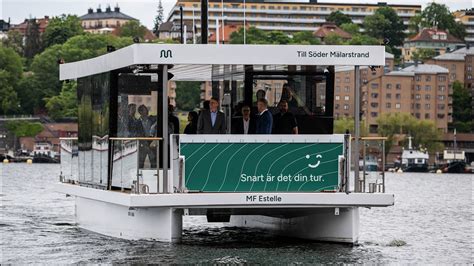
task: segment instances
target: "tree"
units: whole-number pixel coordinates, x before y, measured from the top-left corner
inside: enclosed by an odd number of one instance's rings
[[[437,129],[434,121],[426,120],[419,120],[415,118],[408,113],[384,113],[377,119],[379,135],[389,138],[385,141],[386,152],[386,156],[397,139],[402,139],[406,136],[410,135],[413,139],[413,143],[414,147],[420,147],[427,148],[429,152],[440,151],[443,147],[439,141],[441,136]]]
[[[11,132],[17,137],[33,137],[40,133],[43,129],[43,125],[41,123],[37,122],[14,121],[10,121],[6,123],[6,128]]]
[[[41,39],[39,29],[39,25],[36,21],[36,19],[31,19],[27,20],[27,27],[25,37],[24,56],[28,59],[33,59],[33,57],[37,54],[41,52],[42,48]]]
[[[410,18],[408,28],[411,36],[413,36],[417,34],[422,28],[424,26],[423,19],[421,15],[422,14],[416,14],[416,15]]]
[[[267,41],[271,44],[286,44],[290,43],[290,39],[287,34],[286,34],[281,31],[269,31],[267,35]]]
[[[22,56],[24,53],[23,37],[18,30],[9,30],[7,34],[7,38],[2,39],[2,44],[6,47],[12,48],[17,53]]]
[[[431,59],[436,56],[436,52],[434,49],[428,48],[419,48],[414,52],[412,56],[414,61],[425,61]]]
[[[435,26],[441,30],[448,30],[454,36],[462,40],[463,40],[466,33],[465,28],[462,24],[456,22],[454,17],[451,13],[446,5],[433,2],[428,4],[421,14],[422,26],[427,27],[431,27]]]
[[[367,16],[364,21],[364,27],[368,35],[378,39],[387,39],[390,41],[388,45],[391,46],[397,46],[402,45],[405,35],[404,31],[405,29],[402,19],[401,20],[394,9],[390,7],[381,7],[375,11],[374,15]]]
[[[57,17],[53,17],[49,22],[42,36],[43,42],[44,47],[48,47],[57,44],[62,44],[66,42],[70,38],[77,35],[83,34],[83,30],[80,19],[75,15],[67,15],[63,14],[63,15]]]
[[[77,82],[72,81],[67,83],[63,83],[62,89],[60,94],[46,99],[46,107],[48,111],[49,116],[53,118],[53,119],[57,119],[63,117],[77,117],[77,102],[76,98],[77,92]]]
[[[132,20],[124,24],[119,28],[118,29],[117,35],[123,37],[133,37],[131,38],[138,37],[142,39],[143,39],[147,31],[146,27],[142,25],[137,21],[136,20]]]
[[[190,111],[193,110],[199,106],[200,100],[201,86],[201,82],[176,82],[176,107],[181,110],[186,110]]]
[[[260,29],[258,29],[254,27],[249,27],[246,31],[246,44],[269,44],[268,38],[268,34],[264,31]],[[244,42],[244,28],[242,27],[236,31],[231,34],[230,39],[230,43],[233,44],[243,44]]]
[[[452,97],[453,101],[453,122],[451,127],[455,128],[459,132],[474,132],[474,120],[471,114],[472,108],[471,103],[472,99],[468,89],[463,86],[463,84],[458,81],[455,81],[452,86],[453,86],[453,93]]]
[[[19,103],[17,94],[15,90],[20,79],[22,75],[22,65],[20,56],[11,48],[0,46],[0,112],[3,114],[14,114],[18,109]]]
[[[350,45],[379,45],[380,43],[378,40],[372,37],[362,34],[354,34],[351,39],[346,42],[345,44]]]
[[[41,97],[32,97],[32,95],[40,95],[38,90],[39,86],[38,84],[37,77],[35,77],[33,73],[29,72],[24,74],[22,78],[19,82],[17,86],[16,92],[20,103],[20,108],[19,112],[25,114],[33,114],[39,111],[40,106],[43,101]]]
[[[343,44],[343,40],[342,37],[335,33],[329,33],[324,39],[324,43],[327,45],[341,45]]]
[[[342,30],[343,30],[351,34],[352,35],[360,34],[360,28],[357,24],[351,23],[344,23],[339,26]]]
[[[347,130],[348,130],[350,134],[354,134],[355,122],[353,117],[341,117],[343,118],[336,119],[334,122],[334,133],[337,134],[345,134]],[[367,133],[366,127],[364,122],[363,121],[360,125],[360,135],[362,136],[366,136],[368,132]]]
[[[313,32],[309,31],[302,31],[300,32],[295,32],[297,33],[293,34],[293,38],[291,39],[291,43],[294,44],[316,45],[317,45],[321,43],[320,40],[313,35]]]
[[[326,21],[335,23],[338,27],[339,26],[346,23],[352,23],[352,21],[350,17],[344,14],[340,11],[332,11],[326,19]]]
[[[162,1],[160,0],[159,1],[158,8],[156,17],[155,18],[154,22],[153,33],[157,36],[159,35],[158,31],[160,26],[164,21],[164,10],[162,5]]]

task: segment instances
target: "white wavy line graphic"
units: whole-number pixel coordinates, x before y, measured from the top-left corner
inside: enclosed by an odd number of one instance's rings
[[[276,150],[285,146],[289,145],[291,143],[287,143],[283,145],[281,145],[265,153],[260,159],[257,164],[255,168],[254,175],[256,175],[258,168],[258,167],[260,163],[265,157],[266,156],[270,153]],[[252,191],[253,187],[255,182],[252,182],[252,187],[251,185],[250,191]],[[265,180],[265,185],[264,190],[265,192],[266,183],[267,183]],[[267,174],[268,176],[268,173]]]
[[[234,192],[237,190],[238,186],[240,183],[240,177],[241,175],[246,162],[249,156],[257,150],[262,146],[266,144],[267,143],[264,143],[260,145],[247,155],[242,165],[241,170],[239,176],[238,182],[234,190]]]
[[[229,159],[227,163],[226,168],[224,175],[224,179],[218,191],[221,191],[222,188],[225,183],[225,182],[227,175],[228,167],[233,157],[238,154],[238,152],[249,144],[250,143],[247,143],[244,145],[233,154]],[[239,178],[240,180],[240,177]]]
[[[205,145],[206,144],[202,144],[201,147],[200,147],[189,155],[186,159],[188,160],[197,152],[202,149]],[[182,148],[184,148],[183,146]]]
[[[206,181],[204,185],[201,190],[202,191],[204,191],[204,189],[206,186],[209,180],[209,176],[212,168],[215,162],[223,152],[224,152],[235,144],[236,143],[233,143],[228,146],[228,147],[224,149],[215,157],[210,166],[209,169],[207,176]],[[216,144],[219,145],[223,145],[221,144]]]
[[[187,186],[189,179],[190,181],[191,175],[192,173],[201,160],[207,156],[211,151],[215,149],[218,145],[215,146],[215,147],[210,150],[199,159],[191,170],[188,176],[188,180],[187,180],[185,185]]]
[[[324,176],[336,173],[338,173],[338,171],[334,171],[332,172],[326,173],[319,176]],[[301,184],[301,186],[299,187],[297,191],[299,192],[303,186],[309,182],[309,181],[304,182],[306,183]],[[289,189],[289,185],[288,183],[287,190],[288,191]],[[297,175],[299,173],[298,171]],[[306,168],[308,168],[307,166]]]

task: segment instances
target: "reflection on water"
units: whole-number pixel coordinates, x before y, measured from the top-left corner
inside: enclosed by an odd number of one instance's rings
[[[355,246],[338,244],[318,243],[301,240],[271,236],[260,231],[231,227],[225,227],[221,224],[208,224],[202,217],[185,217],[184,224],[183,241],[179,244],[162,243],[149,241],[129,241],[104,236],[77,228],[74,223],[74,200],[54,191],[54,184],[58,179],[59,165],[43,165],[10,164],[0,165],[1,187],[0,193],[2,218],[0,222],[1,248],[0,255],[2,263],[217,263],[384,263],[392,262],[409,263],[469,263],[473,261],[471,248],[472,242],[472,196],[473,190],[472,175],[455,175],[417,174],[387,174],[387,192],[396,194],[395,207],[383,208],[361,209],[361,222],[360,244]]]

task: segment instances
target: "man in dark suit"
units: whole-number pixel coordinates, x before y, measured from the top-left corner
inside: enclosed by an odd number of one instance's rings
[[[232,134],[255,134],[255,128],[256,126],[255,119],[250,117],[250,107],[248,106],[243,106],[241,110],[242,114],[242,118],[239,117],[234,120],[232,126]]]
[[[271,114],[268,110],[267,108],[268,104],[267,100],[263,98],[259,99],[258,98],[257,106],[259,114],[257,119],[256,128],[256,134],[271,134],[272,130],[273,118]]]
[[[216,98],[211,98],[210,103],[210,110],[202,110],[198,120],[197,133],[200,134],[226,134],[226,128],[225,117],[224,113],[218,110],[219,102]]]

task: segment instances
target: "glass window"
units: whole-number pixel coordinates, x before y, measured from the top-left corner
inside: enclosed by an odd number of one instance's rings
[[[391,89],[392,88],[392,84],[388,83],[387,85],[386,83],[386,89]]]
[[[395,106],[396,109],[400,109],[401,108],[401,104],[400,103],[396,103]]]
[[[396,84],[396,88],[397,90],[401,90],[401,84]]]
[[[338,95],[336,95],[335,98],[335,100],[340,100],[340,96]]]
[[[429,113],[425,113],[425,119],[430,119],[430,114]]]
[[[429,110],[430,108],[430,104],[425,104],[425,110]]]
[[[397,93],[396,95],[396,99],[399,100],[401,99],[401,94]]]
[[[375,99],[378,98],[378,93],[371,93],[371,97]]]
[[[430,94],[426,94],[425,96],[425,100],[430,100],[431,99],[431,95]]]
[[[430,85],[426,85],[425,87],[425,91],[431,91],[431,86]]]
[[[371,88],[374,89],[378,89],[379,85],[378,83],[371,83]]]
[[[348,104],[344,104],[344,110],[349,110],[349,105]]]
[[[386,103],[386,108],[389,109],[391,108],[391,103]]]
[[[344,100],[347,101],[349,101],[350,97],[346,95],[345,97],[344,95]]]
[[[386,95],[386,99],[391,99],[391,93],[387,93]]]
[[[427,75],[425,80],[428,82],[431,81],[431,76],[429,75]]]

